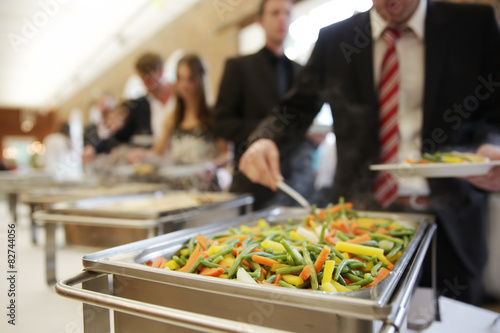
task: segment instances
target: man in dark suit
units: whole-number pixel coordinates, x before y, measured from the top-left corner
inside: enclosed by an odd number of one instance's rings
[[[370,11],[322,29],[311,57],[288,98],[283,102],[281,116],[269,117],[251,136],[252,145],[241,159],[240,168],[250,179],[275,189],[274,180],[280,177],[280,166],[276,156],[278,146],[287,140],[289,135],[302,135],[318,111],[321,100],[329,101],[332,110],[337,141],[338,163],[330,199],[335,203],[341,195],[352,201],[358,209],[386,209],[390,211],[415,211],[419,209],[436,215],[438,227],[438,252],[437,283],[442,295],[475,304],[481,303],[482,272],[487,258],[486,232],[487,191],[500,191],[500,168],[493,168],[488,175],[466,179],[450,178],[417,179],[416,183],[402,173],[395,181],[395,197],[384,205],[375,197],[377,174],[369,170],[370,165],[379,163],[386,152],[380,132],[382,121],[380,106],[387,101],[378,96],[395,88],[393,103],[397,104],[395,139],[399,161],[406,157],[414,157],[421,152],[433,153],[437,151],[474,151],[494,159],[500,159],[500,32],[494,10],[490,6],[448,4],[423,0],[374,0],[374,7]],[[391,47],[383,35],[392,28],[397,30],[393,42],[392,65],[398,59],[397,81],[392,79],[383,82],[385,57]],[[287,131],[275,132],[267,130],[280,119],[288,119]],[[389,88],[381,88],[382,83],[393,82]],[[425,279],[431,274],[423,274]]]
[[[282,193],[275,193],[265,187],[251,182],[237,168],[240,158],[248,146],[246,139],[264,118],[273,112],[273,108],[279,105],[280,100],[290,89],[300,68],[298,64],[288,59],[284,54],[284,41],[287,35],[290,21],[290,13],[292,6],[292,0],[262,0],[258,12],[258,23],[263,27],[266,37],[265,47],[255,54],[227,60],[220,87],[219,94],[215,110],[215,130],[218,135],[225,139],[234,143],[235,157],[235,169],[231,191],[238,193],[252,193],[255,198],[254,208],[257,209],[274,204],[291,205],[295,202]],[[295,141],[299,146],[292,155],[283,153],[283,174],[287,183],[294,187],[304,195],[311,196],[314,190],[314,175],[312,165],[313,145],[303,135]]]
[[[129,111],[122,128],[117,131],[113,136],[96,144],[95,147],[88,145],[84,151],[84,162],[90,162],[96,153],[107,153],[115,147],[124,143],[129,143],[134,136],[140,136],[148,140],[143,143],[139,142],[140,145],[151,145],[153,142],[153,138],[159,138],[162,132],[165,119],[167,114],[173,110],[173,88],[171,84],[163,78],[163,60],[158,54],[152,53],[145,53],[140,57],[136,63],[136,70],[146,88],[148,95],[127,102],[126,106]]]

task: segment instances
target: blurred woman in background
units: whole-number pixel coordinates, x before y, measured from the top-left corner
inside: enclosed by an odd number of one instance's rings
[[[217,170],[228,162],[228,145],[224,140],[216,139],[212,133],[213,118],[207,100],[205,85],[205,79],[206,71],[199,56],[192,54],[182,57],[179,61],[177,67],[176,100],[176,106],[174,110],[166,119],[163,133],[160,139],[156,141],[152,148],[148,151],[134,149],[129,154],[129,162],[135,163],[141,160],[146,152],[152,153],[156,155],[162,155],[169,149],[169,158],[174,165],[190,166],[195,177],[191,177],[193,186],[207,190],[218,190]]]

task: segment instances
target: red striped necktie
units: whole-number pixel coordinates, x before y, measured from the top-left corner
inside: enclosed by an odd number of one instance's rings
[[[396,51],[395,43],[401,36],[401,31],[394,29],[386,29],[383,35],[383,39],[387,45],[387,51],[382,62],[379,87],[379,119],[378,126],[380,149],[380,163],[384,164],[397,163],[399,135],[398,126],[399,93],[400,77],[399,62]],[[397,197],[398,189],[397,178],[387,171],[382,171],[377,175],[374,188],[374,195],[377,201],[385,208],[389,206]]]

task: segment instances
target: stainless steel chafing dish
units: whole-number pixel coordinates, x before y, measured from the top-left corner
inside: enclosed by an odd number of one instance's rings
[[[416,233],[388,277],[374,287],[345,293],[329,294],[320,291],[302,290],[247,284],[236,281],[152,268],[141,263],[160,255],[170,257],[191,238],[199,234],[209,235],[223,232],[229,228],[244,224],[252,225],[260,218],[265,218],[273,224],[292,220],[301,220],[306,213],[303,209],[291,208],[275,208],[219,223],[172,233],[87,255],[83,259],[84,273],[72,278],[61,280],[56,287],[57,294],[84,302],[84,322],[85,332],[109,332],[112,325],[114,332],[190,332],[194,331],[213,332],[275,332],[280,331],[299,332],[393,332],[404,330],[409,304],[423,260],[435,232],[433,217],[426,215],[375,213],[360,212],[369,216],[392,217],[400,223],[416,227]],[[82,288],[73,287],[82,282]]]
[[[62,202],[74,201],[87,198],[115,195],[145,193],[163,190],[166,189],[166,185],[162,184],[142,183],[124,183],[112,185],[98,185],[90,183],[62,183],[60,184],[54,184],[44,187],[34,187],[24,190],[19,193],[19,201],[30,207],[30,216],[32,217],[35,211],[46,209],[57,203]],[[36,224],[32,218],[32,242],[36,245]]]
[[[37,224],[43,225],[45,229],[46,275],[47,283],[52,284],[56,282],[55,271],[55,251],[56,247],[55,232],[57,225],[65,225],[67,237],[70,229],[72,237],[70,243],[87,246],[97,246],[103,248],[115,246],[185,228],[209,224],[213,222],[236,217],[250,211],[253,198],[249,195],[242,195],[207,193],[190,193],[182,191],[159,191],[152,193],[99,197],[55,204],[45,211],[38,211],[33,214],[33,218]],[[153,207],[149,209],[145,206],[133,207],[134,203],[150,199],[154,201],[166,197],[179,198],[183,195],[190,195],[199,198],[199,202],[195,205],[173,207],[168,205]]]

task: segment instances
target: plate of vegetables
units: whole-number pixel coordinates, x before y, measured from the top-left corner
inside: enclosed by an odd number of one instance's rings
[[[309,289],[331,293],[348,292],[373,287],[387,277],[415,234],[416,228],[390,218],[359,216],[351,203],[345,203],[342,198],[337,205],[331,205],[323,209],[314,208],[301,222],[291,220],[287,223],[275,224],[260,218],[255,225],[231,227],[226,232],[213,235],[200,234],[191,238],[172,257],[160,256],[142,263],[153,268],[221,279],[234,280],[245,283],[292,289]]]
[[[413,177],[436,178],[459,177],[480,176],[485,175],[494,167],[500,165],[500,161],[492,161],[485,157],[472,153],[450,152],[439,152],[432,154],[425,153],[421,159],[416,161],[409,159],[399,164],[379,164],[370,166],[370,170],[377,171],[388,171],[399,177]]]

